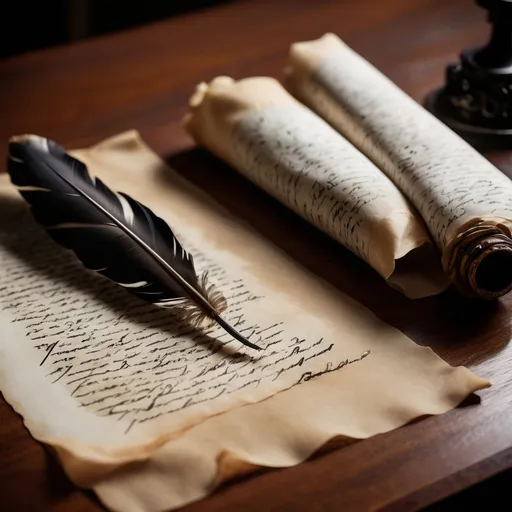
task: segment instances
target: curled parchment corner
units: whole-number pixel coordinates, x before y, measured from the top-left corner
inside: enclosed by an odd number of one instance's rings
[[[230,484],[243,477],[247,477],[256,473],[267,471],[274,469],[284,469],[284,467],[279,467],[265,466],[256,463],[250,462],[242,456],[228,450],[222,450],[216,458],[217,464],[217,471],[214,479],[212,482],[212,491],[223,485]],[[360,440],[342,435],[335,435],[323,443],[308,456],[305,460],[323,455],[350,445]]]
[[[229,483],[236,479],[250,475],[268,468],[260,465],[251,463],[243,458],[228,450],[222,450],[217,457],[217,471],[211,485],[213,491],[222,485]]]

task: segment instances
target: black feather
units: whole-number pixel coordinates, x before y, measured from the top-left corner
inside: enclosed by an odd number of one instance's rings
[[[121,285],[141,299],[163,307],[177,307],[184,318],[199,326],[206,317],[218,323],[234,337],[247,346],[259,349],[229,325],[220,315],[226,308],[226,299],[207,282],[207,274],[198,278],[192,257],[181,245],[168,225],[148,208],[125,194],[114,192],[98,179],[91,178],[85,165],[69,155],[55,142],[33,135],[12,138],[9,144],[8,170],[12,182],[30,205],[35,218],[57,243],[73,251],[87,268],[98,272]]]

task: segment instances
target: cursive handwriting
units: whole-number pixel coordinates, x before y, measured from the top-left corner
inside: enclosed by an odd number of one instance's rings
[[[392,183],[378,168],[326,123],[308,110],[294,106],[274,106],[261,111],[254,111],[248,114],[238,123],[234,137],[234,157],[239,171],[311,223],[367,261],[370,257],[371,245],[376,243],[372,230],[378,220],[391,215],[390,209],[403,215],[409,208],[403,196]],[[390,228],[391,221],[386,224],[386,229]]]
[[[266,297],[253,293],[242,279],[230,277],[221,266],[188,243],[199,271],[208,269],[211,280],[225,293],[229,306],[226,317],[240,332],[266,349],[256,355],[246,351],[223,330],[214,325],[200,331],[180,320],[173,311],[144,303],[105,278],[85,269],[72,253],[58,246],[28,218],[7,220],[4,216],[5,228],[0,235],[0,309],[25,330],[26,338],[18,342],[29,344],[37,354],[40,367],[51,385],[64,387],[80,406],[95,414],[123,422],[127,433],[136,427],[200,404],[212,402],[234,393],[268,388],[268,394],[297,384],[299,375],[306,371],[314,373],[324,366],[323,359],[331,354],[334,344],[327,339],[301,336],[295,322],[275,321],[261,307]]]
[[[370,355],[370,351],[364,351],[360,357],[352,359],[345,359],[337,363],[334,363],[330,361],[327,362],[324,369],[315,373],[310,371],[303,373],[299,379],[298,383],[307,382],[322,375],[336,371],[346,366],[362,360]]]

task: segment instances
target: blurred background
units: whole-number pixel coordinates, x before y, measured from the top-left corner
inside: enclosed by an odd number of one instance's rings
[[[188,12],[228,2],[228,0],[93,0],[1,0],[0,5],[0,59],[30,51],[75,41],[140,25],[172,16],[182,15]]]

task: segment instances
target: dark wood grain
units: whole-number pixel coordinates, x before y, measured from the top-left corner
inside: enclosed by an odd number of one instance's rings
[[[466,300],[451,292],[429,299],[411,302],[389,288],[368,266],[302,221],[208,154],[196,149],[180,125],[188,97],[197,83],[223,73],[237,78],[261,74],[279,77],[290,42],[315,38],[327,31],[336,32],[420,102],[432,88],[442,83],[445,64],[455,59],[462,48],[483,42],[488,35],[484,13],[466,0],[388,0],[330,1],[292,0],[288,1],[242,1],[120,34],[0,62],[0,139],[4,141],[12,134],[30,132],[53,138],[70,148],[86,145],[126,129],[137,128],[148,143],[174,167],[318,275],[329,280],[422,345],[427,344],[453,365],[465,364],[492,380],[494,387],[481,393],[481,404],[468,402],[465,406],[438,417],[427,418],[383,435],[330,450],[297,467],[264,473],[229,486],[203,501],[185,508],[188,512],[294,510],[308,511],[361,510],[416,510],[512,467],[512,349],[510,345],[512,294],[492,304]],[[94,511],[100,506],[90,495],[75,488],[23,427],[21,420],[4,401],[0,401],[0,510]],[[512,152],[490,155],[491,160],[512,177]],[[5,144],[0,145],[0,159],[5,160]]]

